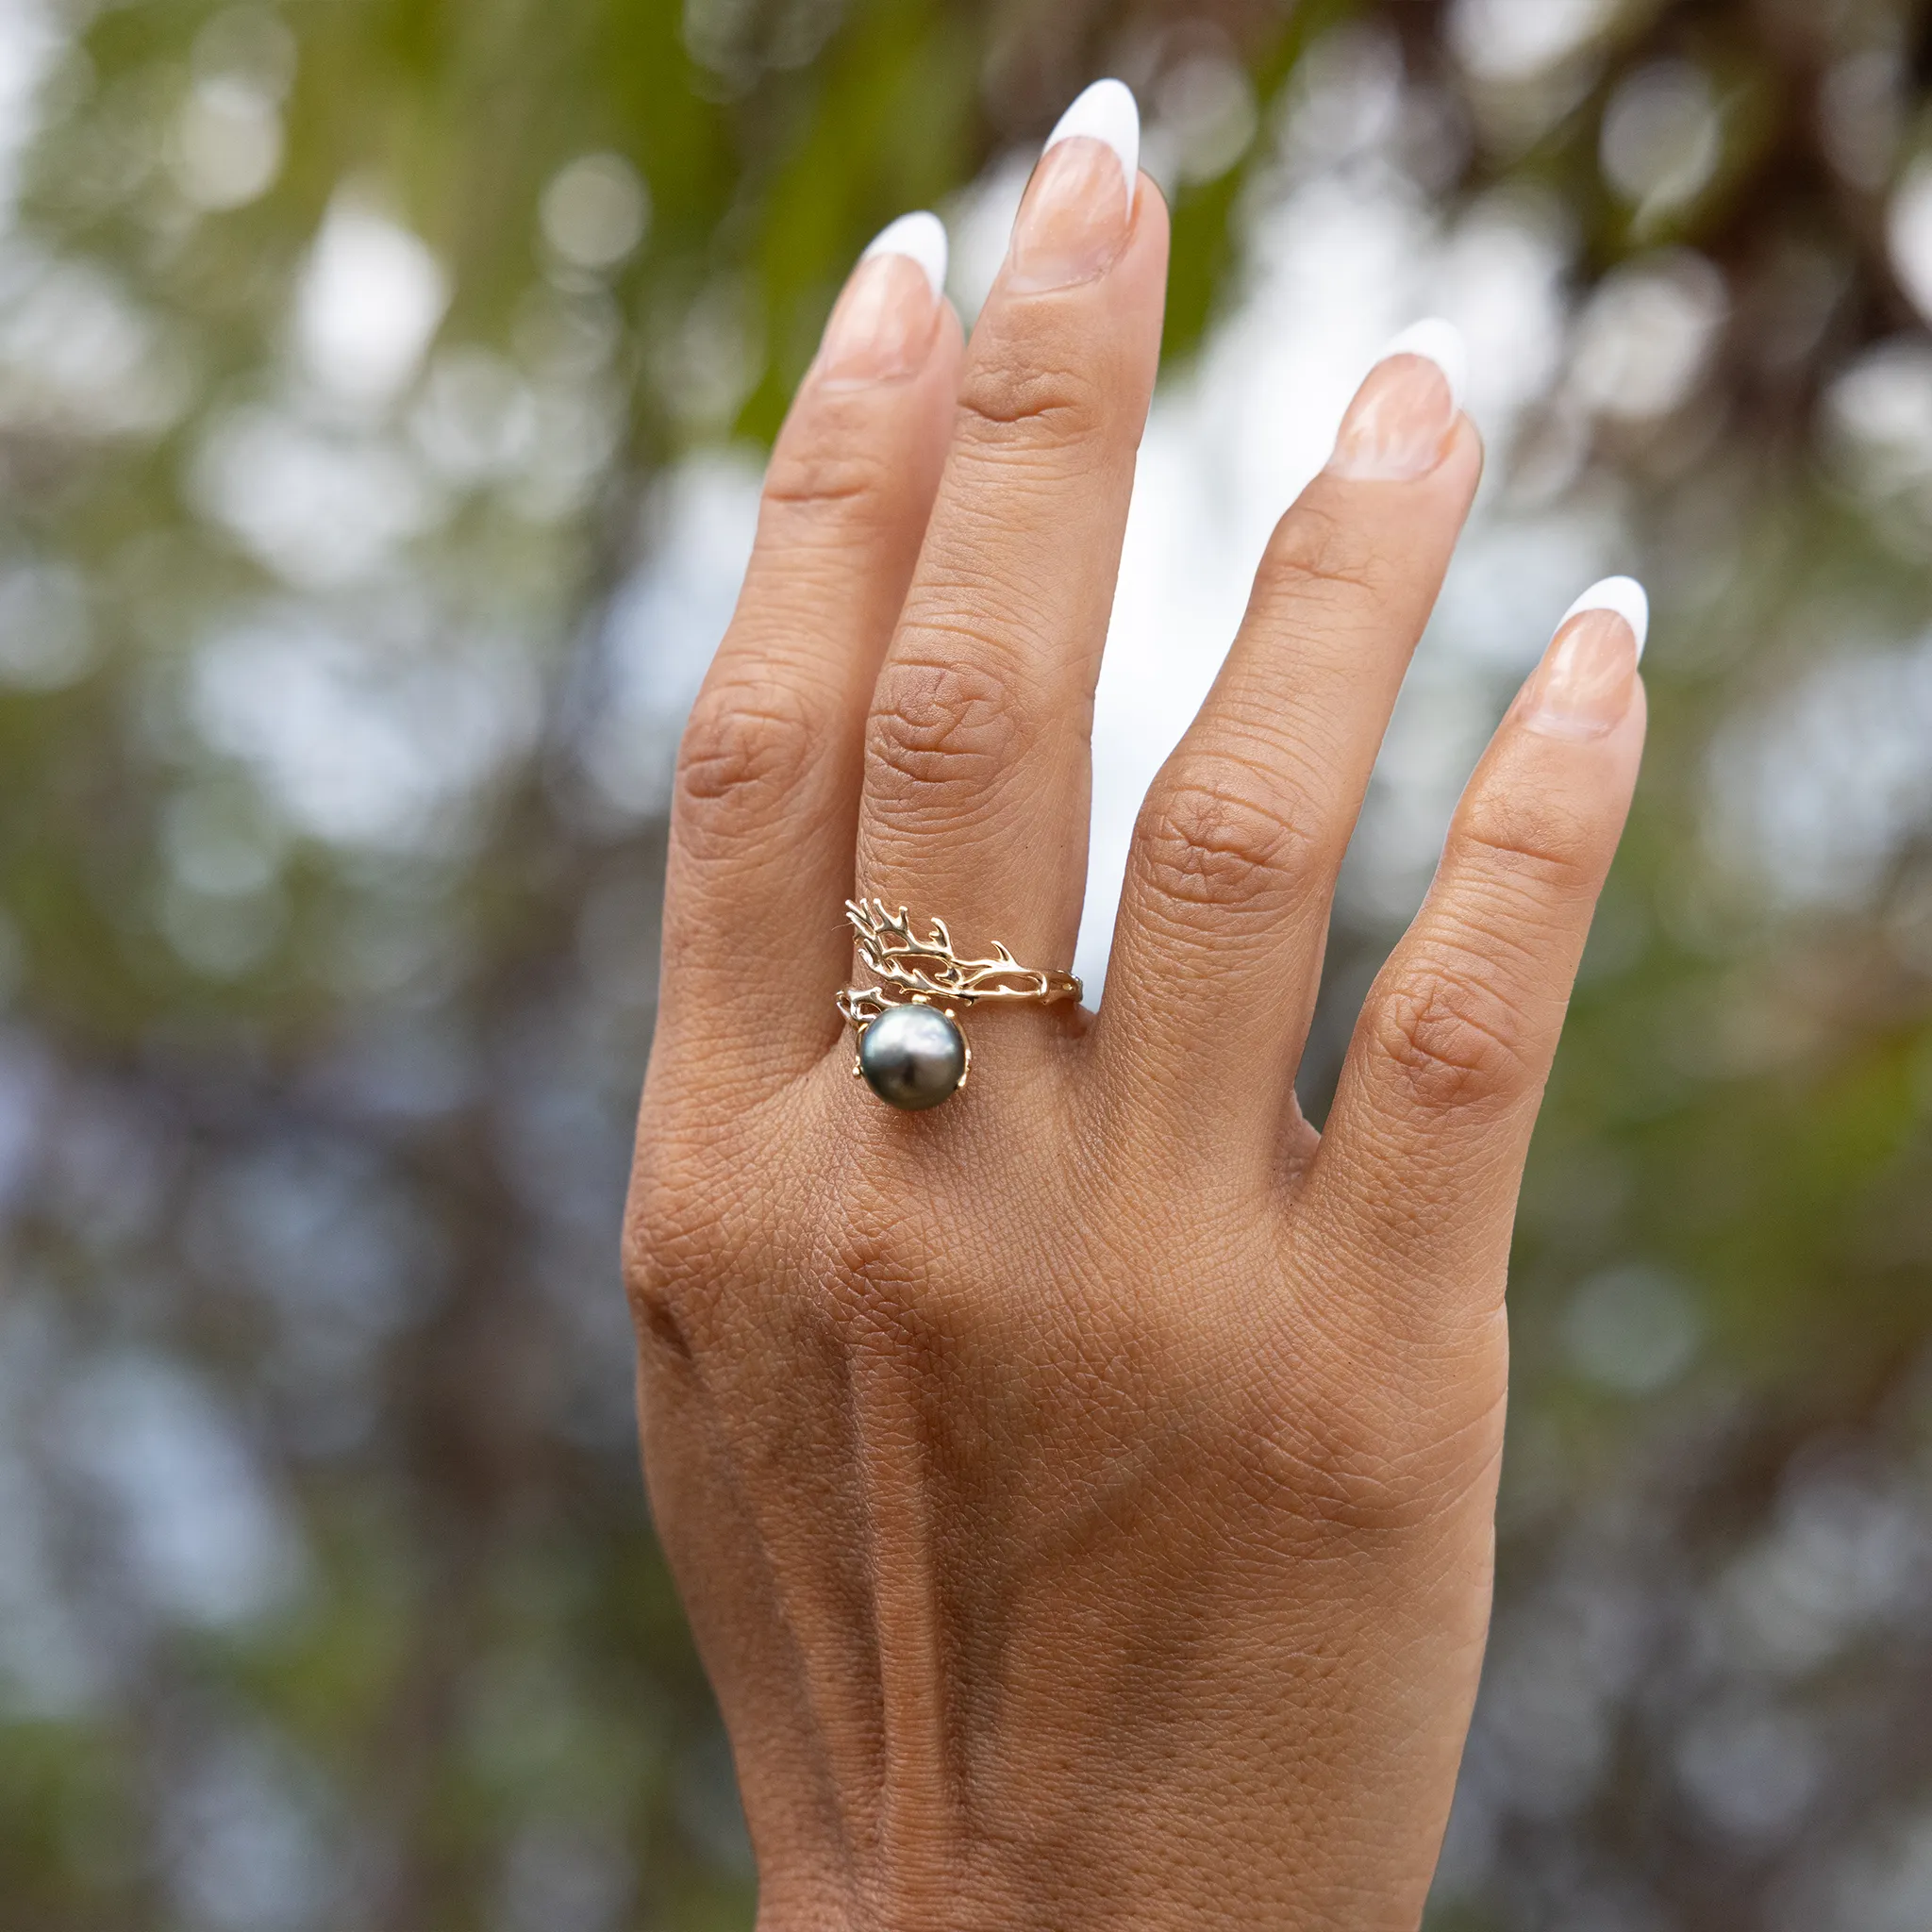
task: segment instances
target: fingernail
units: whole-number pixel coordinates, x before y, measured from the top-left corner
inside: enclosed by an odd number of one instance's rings
[[[1581,740],[1602,737],[1616,727],[1627,713],[1648,634],[1649,608],[1645,590],[1630,577],[1615,577],[1595,586],[1571,608],[1524,694],[1524,721],[1529,728],[1548,736]]]
[[[1356,397],[1343,424],[1329,469],[1351,481],[1414,481],[1434,472],[1446,456],[1460,414],[1467,375],[1467,350],[1460,332],[1447,321],[1431,320],[1408,329],[1390,345]]]
[[[907,376],[924,365],[935,333],[947,268],[948,245],[944,226],[934,214],[922,212],[904,216],[888,226],[870,245],[839,298],[821,346],[819,379],[834,384],[860,384]]]
[[[1024,293],[1073,286],[1098,276],[1117,258],[1129,234],[1138,178],[1140,119],[1133,92],[1119,80],[1103,80],[1087,89],[1071,106],[1052,134],[1029,185],[1013,233],[1006,273],[1007,286]]]

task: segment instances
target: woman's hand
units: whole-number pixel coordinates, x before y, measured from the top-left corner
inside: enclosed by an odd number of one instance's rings
[[[770,1932],[1416,1926],[1444,1824],[1485,1641],[1506,1384],[1505,1274],[1518,1179],[1588,925],[1628,806],[1644,729],[1635,586],[1568,623],[1501,728],[1460,808],[1431,897],[1369,997],[1324,1136],[1299,1116],[1292,1083],[1315,1000],[1333,886],[1393,701],[1476,488],[1481,451],[1451,391],[1447,330],[1378,366],[1352,410],[1332,464],[1280,524],[1225,671],[1151,793],[1139,824],[1102,1010],[981,1009],[971,1086],[932,1113],[894,1113],[857,1080],[832,996],[853,974],[841,905],[854,891],[943,919],[970,952],[1005,939],[1026,965],[1068,964],[1083,901],[1091,703],[1160,334],[1168,226],[1158,192],[1134,172],[1131,102],[1110,83],[1082,98],[1034,178],[1005,270],[968,346],[936,287],[937,226],[900,224],[854,275],[775,452],[744,597],[688,729],[675,814],[661,1009],[627,1229],[650,1493],[733,1737]]]

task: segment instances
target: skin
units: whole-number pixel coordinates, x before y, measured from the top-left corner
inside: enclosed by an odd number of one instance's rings
[[[1454,416],[1424,475],[1324,474],[1279,525],[1225,672],[1143,808],[1102,1009],[981,1009],[968,1090],[931,1114],[896,1115],[858,1084],[831,996],[855,974],[840,905],[856,891],[945,918],[966,947],[1063,967],[1072,956],[1084,886],[1091,710],[1140,437],[1155,379],[1167,257],[1166,210],[1144,176],[1108,252],[1025,231],[968,345],[943,304],[923,323],[909,262],[862,267],[775,450],[744,597],[689,726],[675,810],[660,1011],[626,1231],[646,1466],[654,1509],[729,1725],[760,1874],[762,1932],[942,1932],[992,1928],[1415,1928],[1439,1849],[1486,1641],[1507,1378],[1505,1276],[1519,1176],[1590,920],[1626,814],[1644,728],[1634,641],[1582,623],[1597,682],[1574,730],[1548,705],[1576,664],[1546,666],[1505,722],[1462,802],[1432,896],[1369,996],[1324,1135],[1300,1117],[1292,1083],[1314,1003],[1334,882],[1393,701],[1477,486],[1478,437]],[[1049,153],[1059,193],[1104,197],[1095,142]],[[1036,229],[1065,213],[1036,179]]]

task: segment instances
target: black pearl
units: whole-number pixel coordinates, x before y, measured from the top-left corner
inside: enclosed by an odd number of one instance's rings
[[[967,1072],[967,1047],[961,1029],[944,1013],[929,1006],[908,1005],[891,1008],[867,1026],[858,1050],[860,1072],[873,1091],[890,1106],[906,1112],[924,1111],[949,1099],[962,1085]]]

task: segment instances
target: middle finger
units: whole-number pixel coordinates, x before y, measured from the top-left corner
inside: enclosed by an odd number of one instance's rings
[[[1091,705],[1115,584],[1134,469],[1158,365],[1167,258],[1166,210],[1150,182],[1137,175],[1138,121],[1131,94],[1118,82],[1102,82],[1076,101],[1049,143],[1017,221],[1008,258],[970,343],[952,449],[904,615],[877,684],[869,728],[857,869],[859,893],[947,921],[963,949],[983,956],[1003,940],[1028,967],[1069,965],[1079,921],[1087,849]]]

